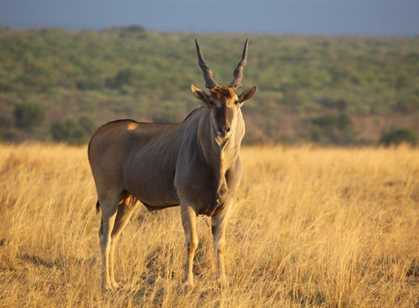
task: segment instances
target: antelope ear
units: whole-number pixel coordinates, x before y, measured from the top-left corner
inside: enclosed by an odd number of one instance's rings
[[[212,104],[210,96],[206,92],[202,90],[198,87],[193,84],[191,86],[191,90],[194,95],[199,99],[204,102],[208,106]]]
[[[247,90],[246,90],[239,95],[239,102],[242,103],[247,100],[248,100],[253,97],[256,92],[256,88],[255,86],[251,88]]]

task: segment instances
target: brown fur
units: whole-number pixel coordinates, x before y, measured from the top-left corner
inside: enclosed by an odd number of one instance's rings
[[[211,216],[214,245],[216,250],[218,275],[224,281],[224,268],[222,257],[225,223],[228,211],[240,181],[241,171],[239,154],[242,139],[245,133],[245,126],[240,108],[241,104],[234,88],[218,86],[211,89],[211,95],[205,93],[197,87],[192,88],[195,93],[207,106],[195,109],[181,123],[173,124],[143,123],[128,119],[112,121],[98,128],[90,140],[88,148],[88,156],[96,186],[98,201],[97,205],[102,209],[102,215],[100,231],[103,271],[102,275],[104,288],[116,288],[117,284],[114,277],[113,261],[116,242],[131,216],[137,200],[144,204],[150,211],[180,205],[186,245],[185,279],[188,285],[193,285],[192,264],[198,241],[196,230],[196,215],[201,214]]]

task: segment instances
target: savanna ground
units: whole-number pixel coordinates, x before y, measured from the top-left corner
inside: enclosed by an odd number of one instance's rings
[[[141,205],[121,238],[116,275],[124,287],[115,293],[103,293],[99,287],[100,260],[98,242],[99,215],[95,211],[96,195],[84,148],[59,145],[0,145],[0,307],[108,307],[112,306],[217,307],[299,307],[303,306],[344,307],[419,307],[419,151],[407,148],[389,149],[347,149],[303,147],[285,148],[252,147],[242,150],[246,173],[227,230],[226,263],[230,286],[224,290],[219,289],[213,278],[212,250],[208,218],[199,218],[200,244],[196,260],[197,287],[186,293],[181,286],[183,251],[183,235],[178,207],[150,214]]]

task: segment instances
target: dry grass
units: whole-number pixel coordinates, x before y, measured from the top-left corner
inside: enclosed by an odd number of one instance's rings
[[[152,214],[139,206],[134,218],[122,236],[116,273],[118,279],[125,287],[113,294],[103,294],[99,287],[99,251],[97,234],[100,216],[95,213],[95,191],[84,149],[55,145],[32,145],[10,146],[2,145],[0,149],[0,306],[11,307],[39,306],[80,307],[140,306],[189,307],[291,307],[312,306],[335,307],[419,307],[419,151],[405,148],[393,149],[319,149],[307,147],[295,148],[248,148],[243,151],[246,175],[228,226],[226,264],[231,286],[226,290],[219,290],[214,282],[210,233],[206,217],[199,218],[200,245],[196,261],[197,287],[189,293],[182,291],[180,280],[183,251],[183,237],[178,207]]]

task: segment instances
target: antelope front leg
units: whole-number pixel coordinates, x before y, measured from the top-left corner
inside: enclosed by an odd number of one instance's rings
[[[185,238],[185,254],[184,277],[184,281],[187,287],[193,287],[194,283],[193,274],[193,261],[198,244],[198,240],[196,228],[196,213],[191,206],[182,204],[181,209],[182,222],[184,230]]]
[[[226,286],[226,279],[224,261],[225,231],[226,221],[228,210],[228,206],[212,217],[212,224],[211,228],[213,239],[214,247],[214,251],[216,258],[216,262],[217,278],[219,282],[222,286]]]

